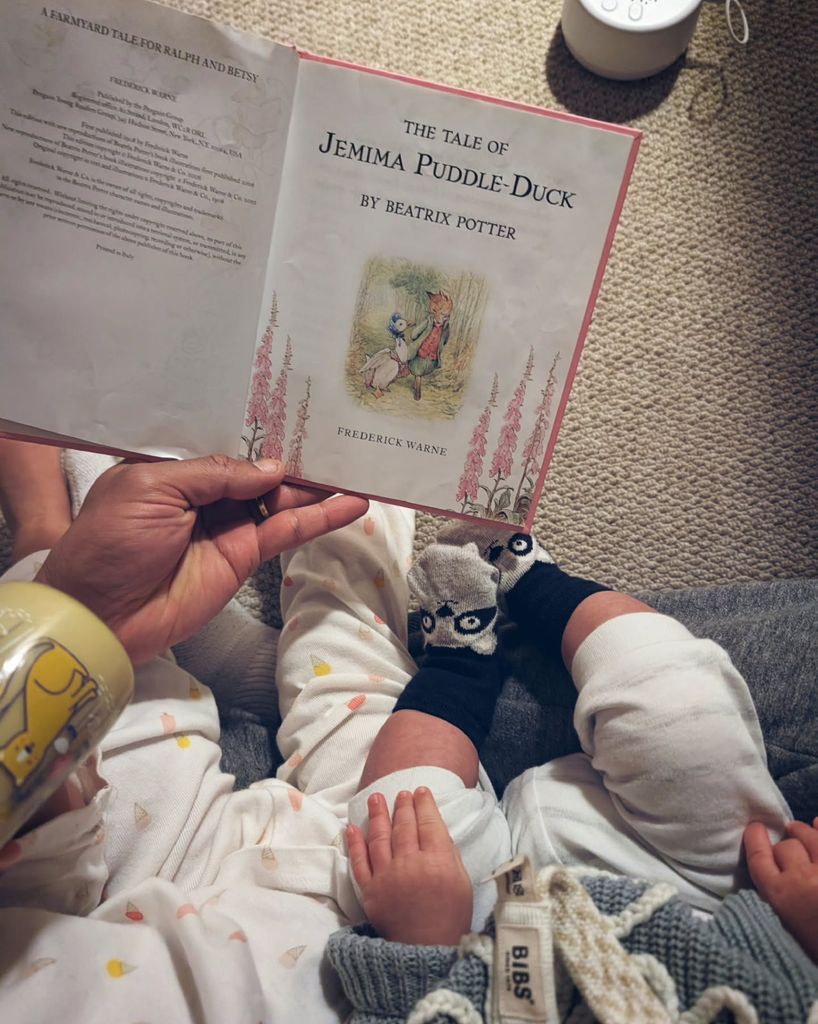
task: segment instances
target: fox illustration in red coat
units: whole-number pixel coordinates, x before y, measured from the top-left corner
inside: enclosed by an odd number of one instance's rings
[[[443,351],[449,339],[449,322],[453,308],[453,302],[445,292],[427,292],[429,303],[429,313],[425,320],[420,323],[412,334],[411,341],[407,343],[408,351],[408,367],[414,378],[414,399],[421,400],[421,379],[440,367]]]

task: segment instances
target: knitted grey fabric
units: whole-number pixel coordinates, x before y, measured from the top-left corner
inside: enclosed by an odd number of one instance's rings
[[[660,908],[647,922],[636,926],[622,942],[630,953],[649,953],[663,964],[675,981],[681,1010],[689,1008],[706,988],[723,984],[743,992],[758,1011],[759,1020],[769,1024],[791,1024],[806,1020],[811,1005],[818,997],[818,969],[784,928],[770,907],[753,891],[745,890],[727,898],[709,922],[697,918],[691,908],[678,898]],[[598,908],[607,915],[618,914],[648,888],[644,883],[600,877],[582,880]]]
[[[754,893],[744,892],[728,898],[711,921],[700,919],[677,897],[662,905],[620,941],[629,953],[651,955],[663,965],[673,980],[680,1010],[688,1010],[708,988],[723,985],[742,993],[756,1009],[763,1024],[793,1024],[806,1021],[811,1006],[818,998],[818,971],[770,910]],[[417,1002],[417,991],[441,988],[465,996],[482,1016],[488,978],[486,964],[471,953],[455,959],[453,950],[449,951],[451,967],[444,978],[438,975],[447,958],[441,947],[416,947],[384,942],[367,925],[362,929],[344,929],[331,937],[326,952],[354,1009],[349,1024],[401,1024]],[[609,918],[633,905],[648,888],[645,884],[606,876],[591,876],[581,880],[600,912]],[[456,1019],[442,1014],[430,1019],[437,1024]],[[490,919],[485,933],[493,935],[493,923]]]
[[[327,949],[329,960],[339,973],[348,999],[356,1009],[364,1012],[363,1016],[353,1018],[358,1024],[382,1019],[378,1014],[385,1014],[389,1019],[402,1020],[420,998],[450,975],[458,961],[457,952],[453,947],[431,946],[414,946],[382,940],[368,923],[336,932],[330,939]],[[371,1008],[375,1015],[369,1018],[365,1011]]]
[[[388,942],[377,937],[369,924],[344,929],[331,935],[327,945],[327,957],[339,976],[346,996],[354,1009],[346,1024],[402,1024],[420,998],[444,983],[447,989],[464,994],[479,1011],[486,991],[488,979],[485,965],[475,957],[458,958],[456,949],[437,946],[414,946]]]
[[[273,776],[281,760],[275,741],[275,733],[280,723],[275,682],[278,631],[266,625],[234,599],[195,635],[174,647],[174,654],[180,666],[212,689],[219,709],[221,729],[221,770],[234,775],[236,788],[243,789],[260,779]]]
[[[281,759],[275,742],[275,732],[256,715],[237,708],[227,708],[220,711],[221,734],[220,739],[221,754],[220,765],[221,770],[235,777],[235,789],[244,789],[261,779],[274,776]]]

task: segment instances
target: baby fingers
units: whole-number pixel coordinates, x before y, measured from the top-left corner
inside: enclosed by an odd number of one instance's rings
[[[349,858],[354,877],[361,889],[365,889],[372,879],[372,868],[370,863],[366,840],[361,829],[354,825],[348,825],[347,830],[347,841]]]
[[[421,849],[425,851],[441,851],[450,849],[452,845],[451,836],[438,808],[431,790],[425,787],[421,787],[415,790],[414,799],[419,844]]]
[[[407,791],[401,791],[396,797],[393,814],[392,825],[391,845],[393,856],[399,856],[415,853],[419,850],[418,826],[412,794]]]
[[[390,865],[392,859],[392,826],[386,801],[383,795],[378,792],[369,797],[368,802],[369,821],[368,836],[368,850],[370,863],[374,874]]]

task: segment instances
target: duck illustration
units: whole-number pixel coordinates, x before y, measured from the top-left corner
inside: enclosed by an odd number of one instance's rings
[[[408,348],[404,335],[407,330],[414,326],[414,322],[408,321],[400,313],[396,312],[391,316],[387,329],[393,343],[392,347],[382,348],[369,357],[359,372],[363,373],[366,386],[373,389],[376,398],[380,398],[399,374],[406,375],[406,364],[408,356]]]

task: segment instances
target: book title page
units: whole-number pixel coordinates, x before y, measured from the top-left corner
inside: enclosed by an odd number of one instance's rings
[[[579,353],[579,344],[636,147],[636,132],[602,128],[308,58],[301,63],[273,246],[270,278],[243,430],[242,453],[286,458],[291,476],[434,509],[523,524],[533,512],[555,427]]]

